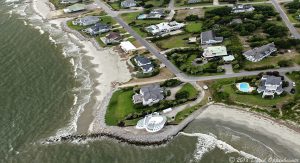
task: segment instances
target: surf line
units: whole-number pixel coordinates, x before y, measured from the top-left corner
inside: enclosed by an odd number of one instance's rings
[[[216,147],[220,149],[226,153],[237,153],[242,156],[248,159],[254,160],[256,162],[260,162],[264,161],[255,156],[250,154],[243,151],[240,151],[236,149],[230,145],[225,142],[221,140],[217,139],[217,137],[211,133],[210,134],[196,133],[190,133],[180,132],[179,134],[186,136],[193,137],[197,137],[198,139],[196,150],[194,155],[194,159],[198,161],[202,158],[204,154],[216,148]]]

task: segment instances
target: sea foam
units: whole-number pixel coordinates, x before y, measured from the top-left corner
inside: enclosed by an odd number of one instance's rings
[[[254,160],[257,162],[261,162],[262,160],[259,158],[243,151],[240,151],[236,149],[222,140],[218,140],[215,135],[211,134],[211,132],[208,136],[208,134],[196,133],[188,133],[180,132],[180,134],[187,136],[194,137],[198,137],[198,141],[196,147],[196,149],[194,155],[194,159],[197,161],[201,160],[204,154],[216,148],[216,147],[222,150],[226,153],[237,153],[242,156],[249,159]]]
[[[21,19],[24,19],[28,22],[23,24],[25,25],[27,24],[38,30],[43,35],[46,31],[49,35],[49,40],[54,44],[60,44],[63,48],[62,56],[63,56],[72,60],[72,64],[74,67],[74,77],[76,76],[77,82],[81,82],[81,86],[75,88],[69,93],[75,94],[73,105],[70,109],[70,113],[71,117],[68,123],[65,127],[58,129],[54,136],[49,137],[49,139],[55,139],[59,137],[68,135],[73,134],[77,131],[77,121],[81,113],[83,112],[85,104],[87,104],[90,100],[91,94],[93,93],[92,86],[93,82],[91,81],[89,72],[83,68],[82,63],[82,56],[84,55],[84,51],[80,48],[82,47],[77,42],[73,42],[69,35],[64,32],[59,25],[60,23],[54,21],[50,22],[44,20],[40,15],[36,14],[33,7],[28,3],[21,2],[21,3],[10,11],[8,15],[16,14],[21,16]],[[7,2],[15,2],[15,0],[7,0]]]

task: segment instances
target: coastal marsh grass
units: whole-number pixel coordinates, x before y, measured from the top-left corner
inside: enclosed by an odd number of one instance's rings
[[[125,117],[126,116],[131,113],[137,112],[137,111],[134,107],[134,105],[132,101],[132,97],[134,94],[133,90],[129,89],[131,90],[119,90],[115,92],[110,100],[105,117],[105,121],[107,125],[112,126],[116,126],[120,120],[124,119]]]

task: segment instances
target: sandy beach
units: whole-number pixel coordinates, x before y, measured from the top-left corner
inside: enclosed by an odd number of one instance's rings
[[[125,61],[121,61],[121,59],[117,52],[113,51],[112,48],[107,48],[98,50],[90,41],[81,41],[73,34],[69,34],[71,40],[75,40],[82,46],[86,56],[89,59],[91,70],[96,72],[96,74],[90,76],[91,80],[92,80],[94,89],[90,102],[94,100],[93,104],[88,104],[81,113],[77,122],[78,130],[83,131],[87,131],[90,125],[92,131],[95,133],[99,133],[103,132],[99,120],[103,120],[104,115],[99,116],[98,120],[94,120],[96,113],[102,113],[97,110],[105,98],[112,90],[112,82],[125,82],[131,79],[131,75],[128,69]],[[291,151],[300,155],[300,133],[297,132],[270,119],[242,110],[234,109],[234,107],[218,105],[211,105],[203,111],[195,112],[193,117],[189,117],[190,120],[186,120],[181,125],[183,129],[193,118],[202,119],[208,118],[211,119],[241,125],[248,129],[253,130],[273,139],[280,144],[288,147],[292,147]],[[46,0],[33,0],[33,7],[39,15],[46,19],[51,10]],[[130,137],[127,139],[138,140],[144,140],[144,136],[137,137],[136,135],[132,135],[125,131],[120,131],[118,127],[103,128],[107,129],[107,133],[116,135],[120,137]],[[176,135],[180,130],[177,125],[177,128],[170,129],[168,134],[161,134],[161,140],[169,139],[169,135]],[[51,20],[51,23],[59,25],[67,19],[60,19],[58,20]],[[154,141],[160,141],[160,137],[154,136],[148,138]],[[91,124],[92,121],[98,125]],[[97,125],[98,127],[92,127]]]
[[[112,83],[123,83],[128,81],[131,79],[131,75],[127,67],[126,61],[122,61],[118,53],[113,50],[113,48],[103,48],[95,47],[91,41],[87,38],[83,40],[79,38],[83,37],[79,33],[80,37],[73,33],[69,33],[67,32],[71,41],[77,43],[85,53],[84,61],[86,65],[83,67],[88,67],[87,69],[89,72],[89,77],[92,83],[92,86],[94,90],[89,101],[84,108],[79,111],[80,115],[77,121],[77,132],[83,133],[87,131],[90,125],[94,118],[98,108],[97,107],[103,100],[106,95],[111,92],[113,88]],[[32,7],[38,15],[40,15],[45,21],[55,25],[62,29],[62,24],[71,18],[65,18],[48,20],[48,17],[51,11],[48,0],[32,0]]]
[[[199,119],[206,119],[206,118],[219,121],[223,121],[227,123],[231,123],[239,125],[243,127],[261,134],[273,139],[280,145],[290,148],[293,153],[300,155],[300,133],[297,132],[268,118],[265,118],[254,113],[242,110],[237,109],[233,107],[220,105],[211,105],[196,118]]]

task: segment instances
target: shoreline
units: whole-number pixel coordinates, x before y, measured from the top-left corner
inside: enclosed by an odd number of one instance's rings
[[[102,102],[106,94],[110,92],[113,88],[112,83],[121,83],[129,81],[131,78],[131,74],[127,67],[126,61],[122,61],[120,55],[111,48],[103,48],[99,46],[95,39],[85,37],[78,32],[71,29],[66,25],[66,21],[70,20],[70,18],[61,18],[48,20],[47,16],[51,11],[48,0],[31,0],[32,4],[32,8],[35,13],[41,17],[44,21],[49,23],[54,24],[65,33],[67,34],[71,42],[72,42],[79,46],[84,53],[81,57],[82,59],[80,65],[89,73],[90,83],[92,91],[88,100],[88,101],[83,108],[79,108],[77,122],[72,122],[77,124],[77,129],[75,133],[82,133],[87,132],[90,125],[89,123],[93,121],[96,115],[95,114],[97,111],[97,105]],[[75,72],[77,67],[73,65]],[[76,79],[76,74],[74,74]],[[71,106],[74,107],[75,105]]]
[[[94,87],[95,91],[101,91],[102,89],[101,95],[95,95],[93,98],[95,97],[97,101],[93,107],[99,109],[94,109],[92,110],[94,117],[93,122],[89,125],[88,134],[72,135],[63,136],[57,139],[57,138],[50,140],[46,140],[46,142],[56,142],[61,141],[66,142],[76,140],[86,140],[90,138],[110,137],[121,141],[126,142],[137,145],[157,145],[164,144],[170,140],[186,127],[190,123],[195,119],[196,119],[209,113],[205,112],[211,107],[216,106],[222,107],[222,105],[217,104],[213,105],[207,105],[200,108],[191,115],[184,120],[177,126],[169,126],[165,127],[164,131],[159,133],[151,134],[136,135],[131,131],[124,128],[113,126],[106,126],[104,121],[106,109],[102,108],[108,106],[109,98],[113,92],[113,87],[111,86],[111,82],[107,81],[103,85],[103,78],[107,80],[107,77],[111,76],[111,73],[107,73],[112,68],[108,68],[117,60],[113,60],[111,63],[107,62],[107,56],[112,56],[114,52],[103,48],[100,50],[96,48],[91,40],[86,38],[84,41],[71,32],[65,31],[67,33],[76,40],[82,45],[84,46],[83,50],[87,51],[86,56],[92,57],[91,61],[92,65],[97,65],[99,69],[93,68],[93,69],[100,74],[98,78],[92,80],[99,83]],[[235,112],[241,115],[243,111],[243,116],[247,116],[254,115],[253,118],[256,117],[258,122],[261,124],[261,128],[265,126],[269,123],[274,127],[267,131],[274,133],[277,129],[277,131],[296,132],[291,139],[299,138],[300,141],[300,134],[294,129],[287,130],[286,124],[257,113],[249,112],[245,111],[246,110],[235,106],[227,106],[223,105],[227,110],[220,114],[228,116],[229,110],[235,110]],[[245,118],[244,123],[248,122],[254,124],[251,116],[249,119]],[[96,54],[100,52],[105,53],[106,57],[101,58],[99,53],[97,56]],[[99,66],[100,63],[109,63],[101,69]],[[228,119],[235,120],[242,117],[232,116]],[[48,2],[48,0],[44,0],[42,3]],[[218,112],[212,113],[209,114],[219,114]],[[123,70],[117,70],[117,72],[121,72]],[[215,116],[211,116],[207,118],[217,117]],[[33,0],[33,6],[36,0]],[[40,15],[42,13],[36,12]],[[61,22],[61,28],[63,22]],[[290,134],[285,136],[291,136]],[[300,142],[299,145],[299,150],[300,148]],[[38,6],[35,7],[38,9]],[[106,76],[104,73],[106,72]],[[280,137],[281,135],[277,135]],[[300,153],[300,149],[298,152]]]
[[[228,123],[233,125],[237,125],[251,132],[255,132],[272,139],[280,145],[289,148],[295,154],[300,155],[300,131],[298,127],[295,131],[295,128],[291,128],[285,123],[283,123],[275,119],[258,114],[254,112],[251,112],[239,107],[220,104],[212,105],[196,118],[199,120],[204,119],[208,119]]]

